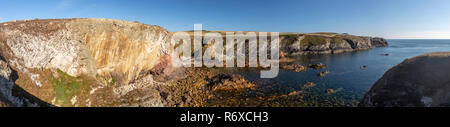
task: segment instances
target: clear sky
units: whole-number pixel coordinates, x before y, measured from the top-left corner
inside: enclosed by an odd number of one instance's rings
[[[333,32],[386,37],[387,38],[450,38],[450,0],[246,0],[129,0],[8,0],[3,0],[0,5],[0,22],[8,21],[16,19],[53,18],[83,18],[87,17],[98,18],[108,18],[138,21],[148,24],[159,25],[171,31],[193,30],[193,24],[203,24],[205,30],[250,31],[289,32]]]

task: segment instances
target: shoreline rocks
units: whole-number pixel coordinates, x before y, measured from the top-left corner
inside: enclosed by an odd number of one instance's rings
[[[324,69],[328,68],[328,66],[322,63],[319,63],[315,64],[309,64],[308,67],[316,70]]]
[[[254,90],[256,85],[244,79],[245,78],[239,75],[234,75],[220,74],[210,79],[212,81],[208,85],[213,92],[239,92],[244,91],[249,89],[253,89]]]
[[[324,92],[327,94],[331,94],[337,92],[333,89],[328,89]]]
[[[322,71],[324,72],[320,72],[318,75],[319,77],[323,77],[330,73],[330,71]]]
[[[315,86],[317,85],[313,82],[308,82],[301,87],[305,89],[306,88],[310,88]]]
[[[302,94],[305,92],[303,91],[294,91],[292,92],[291,92],[287,95],[289,96],[293,96],[297,95]]]
[[[296,72],[301,72],[306,71],[306,67],[302,65],[282,65],[281,68],[287,70],[292,70]]]

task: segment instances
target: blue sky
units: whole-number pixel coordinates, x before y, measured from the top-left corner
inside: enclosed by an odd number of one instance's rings
[[[203,24],[204,29],[211,30],[248,31],[293,32],[334,32],[386,37],[387,38],[450,38],[450,0],[444,0],[246,0],[132,0],[17,0],[2,1],[0,12],[0,22],[8,21],[16,19],[53,18],[68,18],[77,17],[108,18],[138,21],[148,24],[159,25],[171,31],[193,30],[193,24]]]

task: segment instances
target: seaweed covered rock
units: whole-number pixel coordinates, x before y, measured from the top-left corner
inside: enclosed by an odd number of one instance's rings
[[[248,81],[244,79],[245,78],[239,75],[220,74],[212,78],[210,84],[208,85],[211,89],[212,91],[217,92],[240,92],[246,90],[253,89],[255,88],[255,84]]]
[[[306,71],[306,67],[302,65],[282,65],[281,68],[287,70],[292,70],[296,72],[301,72]]]
[[[315,64],[309,64],[308,67],[314,69],[318,70],[328,68],[328,66],[322,63],[319,63]]]
[[[324,72],[320,72],[318,75],[319,77],[323,77],[330,73],[330,71],[322,71]]]

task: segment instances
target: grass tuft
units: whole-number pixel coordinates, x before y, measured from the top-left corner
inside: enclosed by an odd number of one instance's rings
[[[56,77],[53,75],[49,77],[49,81],[53,84],[53,87],[56,93],[56,97],[55,104],[59,106],[68,107],[73,106],[71,102],[71,99],[76,96],[81,94],[85,91],[91,87],[89,87],[90,83],[89,80],[87,80],[85,76],[73,77],[62,71],[58,69],[57,71],[58,75]]]

